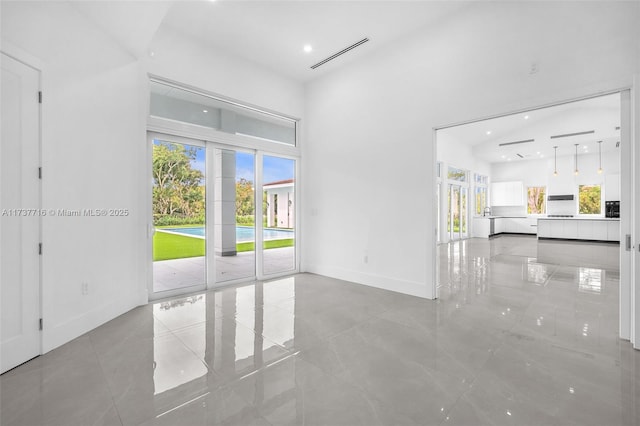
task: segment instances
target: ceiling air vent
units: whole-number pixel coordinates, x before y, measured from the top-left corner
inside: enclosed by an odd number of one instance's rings
[[[589,131],[585,131],[573,133],[557,135],[550,136],[551,139],[561,138],[568,137],[584,135],[591,134],[595,133],[594,129]]]
[[[311,69],[315,69],[334,59],[365,43],[369,41],[369,38],[365,38],[342,50],[317,63],[315,64],[310,67]]]
[[[535,141],[535,139],[527,139],[529,140],[516,141],[512,142],[500,143],[499,146],[506,146],[520,144],[526,143],[530,143]]]

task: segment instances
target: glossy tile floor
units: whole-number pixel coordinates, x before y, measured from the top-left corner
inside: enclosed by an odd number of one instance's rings
[[[220,290],[140,307],[49,353],[0,376],[1,406],[0,425],[15,425],[427,425],[640,425],[640,353],[618,338],[618,245],[536,241],[526,237],[502,237],[489,240],[474,239],[440,246],[440,299],[429,301],[310,274]]]

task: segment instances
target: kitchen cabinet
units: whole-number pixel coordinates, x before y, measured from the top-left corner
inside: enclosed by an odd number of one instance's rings
[[[501,218],[495,218],[494,221],[494,234],[499,234],[505,232],[504,228],[505,228],[503,219]]]
[[[605,187],[604,185],[605,193],[605,199],[608,200],[615,201],[620,200],[620,174],[609,174],[605,176]]]
[[[619,221],[614,220],[580,219],[538,219],[537,233],[539,238],[552,238],[581,240],[604,241],[620,241],[619,230]]]
[[[619,241],[621,240],[620,235],[620,222],[618,221],[608,221],[607,224],[607,240],[610,241]]]
[[[520,206],[524,205],[524,187],[522,181],[514,181],[512,182],[495,182],[491,184],[491,206]]]
[[[535,221],[535,219],[531,219],[524,217],[497,217],[493,219],[495,224],[494,229],[494,234],[504,233],[527,234],[536,234],[536,227],[532,226],[532,221]]]
[[[564,220],[538,220],[537,234],[539,238],[564,238],[564,226],[563,228]]]
[[[538,237],[547,238],[551,235],[552,235],[551,229],[553,222],[554,221],[544,220],[539,220],[538,223],[537,229],[537,233]]]
[[[488,238],[490,231],[490,220],[494,220],[487,217],[477,217],[473,219],[473,226],[472,233],[474,237],[479,238]]]

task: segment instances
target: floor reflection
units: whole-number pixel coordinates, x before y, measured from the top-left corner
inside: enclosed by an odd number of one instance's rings
[[[2,426],[101,424],[126,425],[267,425],[284,424],[355,425],[423,424],[427,422],[444,425],[515,424],[640,425],[640,403],[634,396],[640,392],[640,353],[618,338],[619,275],[617,258],[619,246],[539,242],[531,237],[502,237],[489,240],[472,239],[439,246],[439,299],[427,300],[312,274],[300,274],[286,278],[231,287],[138,307],[61,347],[0,376],[1,419]]]

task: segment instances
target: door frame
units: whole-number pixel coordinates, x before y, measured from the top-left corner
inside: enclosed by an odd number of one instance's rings
[[[635,253],[631,258],[628,276],[620,278],[621,294],[626,291],[630,298],[628,309],[619,301],[620,338],[631,341],[635,349],[640,349],[640,274],[637,269],[640,264],[640,196],[636,196],[640,187],[640,171],[635,167],[631,167],[631,174],[623,175],[621,166],[621,181],[630,181],[630,198],[627,203],[629,211],[625,217],[621,217],[621,234],[620,251],[622,260],[625,244],[623,230],[627,227],[631,236],[631,249]],[[628,137],[633,165],[640,164],[640,120],[636,119],[640,107],[640,74],[635,74],[632,86],[625,86],[564,100],[470,120],[434,127],[432,140],[433,152],[433,163],[437,169],[437,131],[443,129],[516,114],[520,114],[560,105],[618,93],[623,97],[623,92],[629,92],[631,99],[629,105],[630,116],[627,126]],[[436,256],[431,259],[433,275],[432,293],[437,297],[438,263]],[[434,237],[432,248],[437,254],[437,242]],[[437,183],[437,178],[433,172],[432,183]],[[628,329],[628,335],[623,331]],[[625,113],[621,110],[621,116]]]
[[[209,226],[207,226],[206,248],[205,252],[206,264],[206,282],[202,285],[182,288],[155,293],[153,289],[153,237],[154,233],[153,218],[153,202],[152,198],[153,184],[152,178],[148,180],[147,191],[147,233],[146,255],[147,273],[147,297],[149,301],[158,300],[230,286],[257,280],[271,279],[298,273],[300,269],[300,222],[299,210],[301,205],[299,184],[300,172],[300,158],[292,155],[269,151],[259,148],[250,148],[246,146],[238,146],[218,141],[211,137],[197,138],[190,136],[175,135],[180,131],[172,132],[148,130],[146,139],[147,147],[146,176],[152,177],[153,139],[159,139],[169,142],[202,147],[206,148],[206,173],[207,191],[204,204],[208,205],[215,192],[215,185],[209,185],[209,176],[214,176],[215,171],[213,157],[215,149],[224,149],[254,154],[254,162],[255,232],[255,267],[253,276],[220,282],[216,282],[216,272],[215,257],[207,254],[212,253],[214,240],[210,235]],[[295,181],[294,192],[295,237],[294,242],[294,269],[283,271],[265,275],[263,267],[263,249],[257,249],[263,247],[262,205],[263,169],[262,159],[265,155],[293,160],[295,164],[294,177]],[[214,209],[206,208],[206,223],[214,223]]]
[[[205,241],[205,260],[207,264],[205,268],[205,282],[199,285],[174,289],[156,293],[154,289],[153,260],[153,237],[155,234],[155,228],[153,224],[153,199],[152,195],[153,191],[152,166],[153,154],[153,140],[160,139],[166,142],[199,147],[205,149],[206,154],[206,165],[205,182],[208,183],[209,167],[210,162],[207,147],[204,141],[200,140],[166,134],[162,134],[154,132],[147,132],[147,147],[148,159],[146,168],[148,177],[147,202],[147,215],[148,219],[146,228],[147,242],[146,258],[147,270],[147,288],[148,301],[157,300],[203,291],[208,288],[209,272],[208,258],[206,254],[208,251],[208,235]],[[206,206],[209,195],[209,189],[207,186],[207,191],[205,195],[205,205],[206,223],[209,223],[209,215]]]
[[[3,40],[0,54],[10,58],[37,72],[37,88],[40,95],[43,91],[43,73],[45,69],[43,62],[10,42]],[[44,342],[44,335],[43,320],[44,316],[43,271],[43,260],[42,253],[38,256],[37,301],[37,311],[40,321],[40,329],[38,333],[38,356],[43,354]],[[43,107],[42,98],[41,96],[37,106],[37,149],[36,160],[37,166],[41,171],[42,165],[42,135]],[[38,209],[42,209],[43,192],[42,187],[42,180],[41,175],[37,185],[37,206],[32,206]],[[43,239],[43,216],[39,214],[37,222],[38,229],[37,232],[39,242],[42,243]],[[0,237],[2,234],[2,228],[0,224]],[[38,94],[34,93],[34,97]]]

